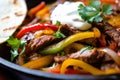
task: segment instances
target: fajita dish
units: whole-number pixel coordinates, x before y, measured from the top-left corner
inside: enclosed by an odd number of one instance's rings
[[[117,0],[57,0],[56,2],[49,4],[47,4],[43,1],[38,5],[28,11],[27,15],[23,23],[12,36],[10,36],[8,40],[6,45],[10,47],[11,48],[10,53],[11,51],[11,61],[23,67],[42,71],[50,73],[59,74],[67,74],[88,75],[100,75],[119,74],[120,72],[120,22],[119,24],[120,18],[120,2]]]

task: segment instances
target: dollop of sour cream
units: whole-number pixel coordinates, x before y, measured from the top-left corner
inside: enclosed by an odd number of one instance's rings
[[[87,29],[91,28],[91,24],[88,23],[82,19],[78,12],[78,7],[80,4],[84,4],[81,2],[70,2],[66,1],[65,3],[61,4],[60,4],[55,8],[51,14],[50,18],[53,24],[56,24],[56,21],[60,21],[62,25],[63,24],[68,24],[81,30],[89,30]]]

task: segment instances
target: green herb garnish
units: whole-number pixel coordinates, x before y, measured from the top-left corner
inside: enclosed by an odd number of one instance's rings
[[[57,38],[65,38],[66,37],[60,30],[59,28],[54,35],[56,39]]]
[[[60,26],[61,24],[61,22],[57,20],[56,23],[57,26]]]
[[[60,30],[60,26],[59,28],[54,35],[56,39],[57,38],[65,38],[66,37]],[[56,25],[59,26],[61,25],[60,21],[56,21]]]
[[[78,12],[80,16],[81,16],[83,20],[87,21],[88,23],[97,22],[102,22],[100,21],[104,20],[104,15],[108,15],[112,13],[112,7],[108,4],[104,4],[102,7],[103,8],[100,8],[101,6],[101,2],[97,0],[95,0],[91,1],[87,6],[85,6],[82,4],[81,3],[78,7]]]
[[[85,46],[87,47],[83,47],[79,52],[81,55],[84,51],[88,50],[92,50],[94,48],[91,46]]]
[[[65,54],[65,52],[63,51],[58,53],[57,52],[57,56],[64,56]]]
[[[40,23],[45,23],[47,21],[45,20],[40,20]]]
[[[11,54],[11,61],[13,61],[16,56],[17,58],[17,56],[22,54],[24,52],[25,48],[26,40],[23,39],[19,40],[16,38],[10,37],[7,41],[8,43],[11,47],[11,52],[10,50]],[[21,49],[20,53],[19,51],[18,53],[18,49]]]
[[[102,12],[108,15],[112,13],[112,7],[108,4],[104,5],[103,6]]]

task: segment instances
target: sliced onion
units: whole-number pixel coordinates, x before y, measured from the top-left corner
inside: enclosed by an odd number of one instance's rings
[[[112,50],[108,48],[103,48],[99,50],[102,51],[109,55],[120,67],[120,58],[115,51]]]

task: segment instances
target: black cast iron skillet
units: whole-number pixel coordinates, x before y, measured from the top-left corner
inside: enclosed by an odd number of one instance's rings
[[[76,79],[83,80],[92,80],[90,79],[95,80],[119,80],[120,78],[120,74],[106,75],[100,76],[84,75],[66,75],[54,74],[43,72],[41,71],[28,69],[15,64],[9,61],[10,60],[10,56],[9,49],[6,45],[6,43],[4,43],[0,45],[0,67],[4,68],[5,69],[6,69],[12,73],[10,74],[13,74],[17,79],[18,80],[54,80],[52,79],[57,80],[72,80],[70,79],[74,80],[78,80]],[[29,9],[33,7],[41,2],[41,0],[26,0],[26,1],[28,8]],[[54,0],[43,0],[46,1],[48,3],[53,2],[51,1],[56,1]]]

